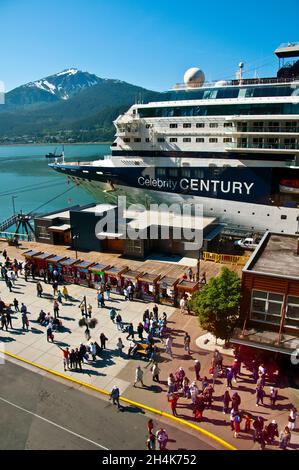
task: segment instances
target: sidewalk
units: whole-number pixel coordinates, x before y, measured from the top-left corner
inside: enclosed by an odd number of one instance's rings
[[[52,286],[43,283],[45,297],[39,298],[36,294],[36,284],[31,279],[26,283],[22,277],[17,281],[14,291],[10,293],[4,281],[0,281],[0,297],[7,303],[12,303],[14,297],[28,306],[30,325],[29,332],[23,332],[21,326],[21,315],[14,313],[12,317],[14,329],[0,332],[0,348],[47,367],[63,373],[62,353],[58,346],[78,347],[81,342],[85,342],[84,330],[78,326],[78,320],[82,317],[78,304],[85,294],[88,302],[93,306],[93,317],[98,319],[98,326],[91,331],[92,339],[99,341],[99,334],[103,331],[108,338],[107,350],[102,353],[102,357],[93,366],[91,362],[83,366],[83,372],[65,372],[65,374],[109,391],[114,385],[118,385],[123,396],[133,400],[164,411],[171,412],[166,396],[168,375],[182,366],[190,380],[195,379],[193,367],[195,359],[199,359],[202,365],[201,376],[207,375],[211,364],[212,351],[200,349],[196,344],[196,339],[205,332],[201,331],[197,317],[184,315],[178,310],[171,307],[159,306],[159,314],[166,311],[174,340],[173,350],[174,356],[172,360],[165,354],[163,345],[157,343],[161,350],[161,384],[152,383],[151,372],[145,361],[120,357],[116,351],[117,339],[121,337],[127,351],[129,344],[124,333],[119,333],[109,317],[109,311],[112,306],[120,311],[125,322],[133,322],[135,329],[141,318],[146,307],[152,309],[153,305],[138,301],[124,301],[122,296],[112,294],[110,302],[106,301],[106,308],[97,308],[96,291],[76,285],[68,286],[69,294],[77,301],[64,303],[60,309],[60,317],[65,328],[61,333],[56,332],[54,344],[47,342],[46,329],[35,322],[40,310],[53,313]],[[242,432],[239,439],[234,439],[230,430],[228,415],[223,415],[221,397],[225,389],[225,381],[221,379],[216,381],[213,410],[205,410],[203,423],[194,422],[189,400],[179,399],[178,412],[180,417],[190,421],[215,434],[240,449],[259,449],[258,444],[254,445],[250,436]],[[280,390],[280,399],[276,410],[272,411],[268,406],[256,408],[255,403],[254,385],[248,375],[247,371],[243,371],[242,379],[235,385],[242,399],[241,409],[263,416],[267,420],[277,419],[280,431],[287,423],[288,413],[290,401],[299,407],[298,390],[286,389]],[[136,365],[141,365],[144,371],[145,389],[133,387]],[[192,339],[192,355],[185,354],[183,347],[184,331],[188,331]],[[299,448],[298,430],[292,433],[292,446]],[[232,358],[226,355],[224,364],[231,364]],[[266,397],[265,404],[269,403]]]

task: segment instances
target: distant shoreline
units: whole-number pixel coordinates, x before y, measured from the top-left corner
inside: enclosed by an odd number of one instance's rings
[[[1,143],[0,147],[9,146],[55,146],[57,147],[65,145],[100,145],[98,144],[110,145],[113,143],[111,142],[107,142],[103,141],[105,142],[88,142],[82,143],[84,142],[66,143],[18,143],[9,143],[5,144]]]

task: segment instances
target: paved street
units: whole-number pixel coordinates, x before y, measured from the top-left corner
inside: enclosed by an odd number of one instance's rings
[[[130,450],[145,449],[147,420],[152,416],[146,415],[140,410],[131,406],[126,406],[120,411],[106,399],[96,398],[73,388],[6,361],[5,364],[0,365],[1,376],[0,389],[0,414],[1,418],[0,437],[0,450],[19,450],[23,449],[40,450],[46,449],[71,450]],[[168,433],[170,440],[168,449],[213,449],[209,444],[190,434],[179,430],[171,425],[163,423]],[[160,422],[153,417],[157,427]]]

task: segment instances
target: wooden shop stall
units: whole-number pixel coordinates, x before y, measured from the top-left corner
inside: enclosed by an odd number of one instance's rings
[[[30,250],[24,253],[21,254],[25,257],[27,263],[27,261],[32,261],[33,256],[36,256],[41,254],[44,252],[34,250]]]
[[[80,259],[72,258],[67,258],[63,260],[60,263],[62,267],[62,271],[61,271],[63,278],[65,282],[74,283],[76,282],[76,268],[74,268],[74,265],[78,264],[81,260]]]
[[[141,296],[139,279],[144,273],[140,271],[137,271],[129,269],[127,271],[121,274],[122,281],[123,283],[122,287],[124,288],[129,286],[130,284],[133,285],[134,289],[134,295],[136,298],[140,298]]]
[[[112,266],[104,270],[106,282],[110,284],[111,288],[111,292],[117,293],[121,293],[124,281],[124,277],[123,279],[121,275],[127,272],[129,268],[126,266],[122,266],[118,267],[116,266]]]
[[[190,281],[184,279],[179,282],[177,286],[178,294],[178,300],[179,300],[183,297],[187,300],[193,293],[198,291],[200,287],[200,286],[199,282]]]
[[[157,283],[160,278],[160,274],[149,273],[145,273],[140,277],[138,278],[139,286],[142,300],[144,300],[148,302],[154,302],[158,300],[158,290]]]
[[[41,254],[33,255],[32,257],[32,261],[35,267],[35,274],[38,276],[45,277],[45,274],[47,270],[47,259],[53,256],[53,254],[45,253],[39,253]]]
[[[66,256],[58,255],[54,255],[46,259],[47,269],[50,274],[55,270],[60,273],[61,273],[62,269],[61,261],[62,261],[68,258]]]
[[[90,286],[91,274],[89,268],[95,264],[94,262],[88,261],[80,261],[80,262],[73,265],[73,269],[75,270],[75,275],[76,283],[83,286],[88,287]]]
[[[98,289],[104,285],[106,281],[105,270],[109,268],[109,265],[98,263],[96,263],[89,267],[90,277],[90,287],[92,287]]]
[[[157,285],[159,296],[159,301],[161,304],[170,305],[174,306],[177,305],[177,286],[180,281],[180,278],[172,277],[168,276],[164,276],[157,281]]]

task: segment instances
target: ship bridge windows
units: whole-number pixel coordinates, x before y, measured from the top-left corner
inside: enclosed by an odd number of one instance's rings
[[[197,123],[196,124],[196,128],[204,128],[205,127],[205,123],[201,122]]]
[[[187,137],[185,137],[184,139],[183,137],[183,142],[186,143],[190,143],[191,142],[191,138]]]
[[[137,142],[135,143],[140,142],[141,142],[141,138],[134,138],[134,142]]]
[[[217,143],[218,141],[218,139],[216,138],[209,138],[209,143]]]
[[[161,138],[161,137],[157,139],[157,142],[161,143],[165,142],[165,138]]]
[[[172,143],[178,142],[177,141],[178,139],[176,137],[172,137],[168,140]]]
[[[225,122],[223,125],[225,128],[230,127],[230,128],[233,127],[233,123],[231,122]]]
[[[196,138],[196,143],[204,143],[205,139],[201,137],[200,138]]]
[[[299,114],[299,104],[295,103],[256,103],[252,104],[230,104],[201,106],[188,106],[174,107],[170,106],[164,107],[155,107],[139,108],[139,113],[141,118],[169,117],[190,116],[216,116],[239,115],[255,115],[288,114]]]
[[[169,127],[172,128],[178,128],[178,124],[174,123],[170,123]]]
[[[211,128],[218,128],[218,123],[210,123],[209,126]]]
[[[223,139],[223,143],[231,143],[232,142],[232,138],[230,137],[226,137],[224,138]]]
[[[129,143],[130,142],[130,138],[126,137],[124,139],[123,137],[123,141],[126,143]]]
[[[183,128],[191,128],[191,123],[183,123]]]
[[[297,132],[298,130],[297,126],[297,122],[295,121],[287,121],[285,126],[286,128],[286,132]]]

